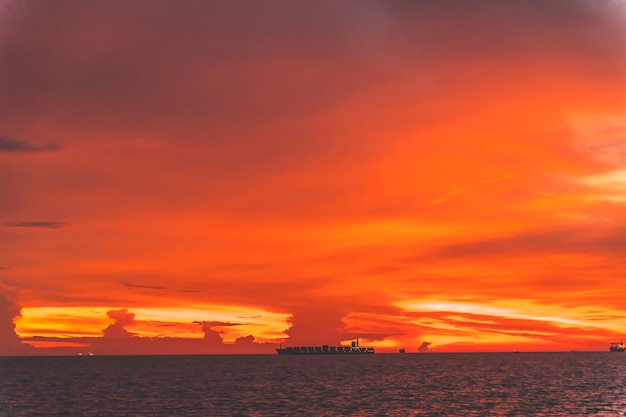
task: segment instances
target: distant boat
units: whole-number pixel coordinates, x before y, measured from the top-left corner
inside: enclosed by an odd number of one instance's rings
[[[365,348],[359,347],[359,338],[353,338],[350,347],[344,346],[329,346],[327,345],[311,347],[290,347],[282,348],[282,346],[276,350],[279,355],[313,355],[354,354],[374,354],[375,352],[374,348]]]
[[[399,353],[402,354],[406,353],[405,348],[401,348],[400,350],[399,348]]]
[[[610,345],[610,349],[609,347],[610,352],[624,352],[626,349],[626,345],[621,341],[619,342],[611,342]]]
[[[91,352],[89,352],[88,355],[89,357],[93,357],[95,355]]]

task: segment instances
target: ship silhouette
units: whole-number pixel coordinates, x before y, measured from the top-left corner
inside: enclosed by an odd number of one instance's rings
[[[375,348],[364,348],[359,346],[359,338],[353,338],[351,342],[351,346],[331,346],[327,345],[307,347],[288,347],[282,348],[282,346],[276,350],[279,355],[322,355],[345,354],[375,354]]]

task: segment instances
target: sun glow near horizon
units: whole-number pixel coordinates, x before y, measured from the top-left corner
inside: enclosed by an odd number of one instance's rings
[[[284,338],[290,316],[286,314],[271,313],[261,309],[241,306],[207,305],[194,305],[181,307],[144,307],[125,310],[134,316],[123,328],[135,337],[159,337],[200,338],[204,337],[203,324],[218,330],[225,343],[233,343],[237,338],[253,335],[258,342],[273,342]],[[48,336],[63,338],[76,338],[102,336],[104,330],[109,326],[115,324],[115,320],[107,316],[107,312],[121,310],[117,308],[97,307],[24,307],[21,315],[16,321],[16,333],[22,337]]]

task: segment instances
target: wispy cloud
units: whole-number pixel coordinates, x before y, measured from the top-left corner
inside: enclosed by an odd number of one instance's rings
[[[14,222],[5,222],[4,225],[8,227],[15,227],[36,228],[45,228],[54,229],[61,228],[67,225],[67,223],[54,221],[18,221]]]
[[[54,143],[47,143],[41,146],[34,145],[25,141],[21,140],[17,140],[0,137],[0,152],[13,153],[29,153],[44,152],[55,151],[59,149],[58,145]]]
[[[478,240],[469,243],[451,244],[440,247],[430,254],[434,257],[450,258],[471,257],[480,257],[492,255],[514,254],[518,256],[522,254],[541,253],[547,254],[566,253],[577,253],[581,254],[600,253],[605,255],[622,253],[626,240],[624,236],[625,230],[621,228],[601,228],[595,225],[587,227],[569,227],[532,231],[490,239]]]
[[[198,324],[203,326],[214,327],[224,327],[237,326],[241,325],[241,323],[237,323],[218,321],[193,321],[194,324]]]
[[[138,284],[134,284],[127,282],[122,282],[123,285],[130,288],[140,288],[158,290],[164,290],[168,288],[160,286],[144,285]]]

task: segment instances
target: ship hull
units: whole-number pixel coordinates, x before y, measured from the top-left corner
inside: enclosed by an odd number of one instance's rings
[[[624,348],[609,348],[610,352],[624,352],[626,349]]]
[[[374,348],[353,348],[341,346],[319,346],[317,347],[291,347],[276,349],[277,353],[280,355],[361,355],[374,354],[375,352]]]

